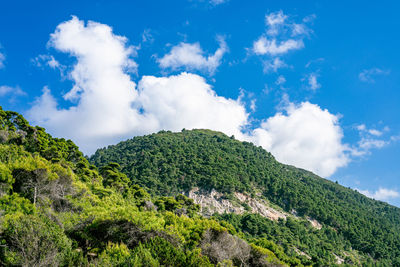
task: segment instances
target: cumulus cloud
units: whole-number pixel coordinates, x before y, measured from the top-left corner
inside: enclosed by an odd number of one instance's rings
[[[173,70],[184,69],[189,71],[192,70],[196,70],[208,72],[209,74],[213,74],[221,63],[222,58],[224,54],[228,51],[228,48],[225,41],[222,37],[218,37],[219,47],[214,54],[207,56],[205,54],[199,43],[191,43],[193,44],[183,42],[172,48],[170,52],[158,60],[159,66],[164,69],[169,68]]]
[[[368,190],[361,190],[356,188],[355,190],[356,190],[360,193],[370,198],[372,198],[377,200],[386,201],[390,199],[398,198],[400,197],[400,193],[397,191],[390,189],[380,187],[377,191],[373,192],[372,192]]]
[[[218,96],[210,85],[199,75],[187,73],[165,77],[143,76],[136,85],[127,73],[129,67],[137,68],[137,64],[131,58],[135,53],[134,49],[128,45],[125,37],[114,35],[110,26],[94,22],[85,23],[74,16],[71,20],[61,23],[51,36],[49,44],[57,50],[70,54],[77,59],[68,77],[75,83],[70,91],[63,95],[64,99],[70,103],[69,107],[61,108],[57,97],[46,87],[29,112],[29,117],[33,122],[43,126],[56,136],[69,138],[75,141],[86,154],[91,154],[98,148],[112,144],[133,136],[151,133],[161,130],[179,131],[183,128],[207,128],[223,132],[229,135],[235,135],[237,139],[250,141],[262,146],[273,153],[279,161],[301,167],[328,177],[338,168],[347,164],[346,145],[341,142],[342,132],[338,122],[338,117],[316,105],[306,102],[296,105],[287,101],[284,112],[280,112],[262,122],[258,129],[248,130],[250,118],[241,97],[233,99]],[[255,110],[255,100],[250,103],[250,110]]]
[[[45,88],[43,94],[29,112],[28,115],[34,122],[44,126],[57,136],[65,136],[72,139],[82,146],[84,152],[93,152],[95,147],[116,141],[118,137],[127,133],[125,125],[139,125],[140,121],[136,119],[137,112],[129,107],[136,96],[134,89],[136,85],[125,72],[127,69],[134,70],[138,65],[130,58],[134,53],[133,48],[126,45],[126,37],[114,35],[110,26],[90,21],[86,24],[74,16],[72,19],[60,24],[50,38],[49,45],[60,51],[68,53],[78,59],[69,76],[74,82],[73,88],[62,97],[67,100],[75,100],[78,104],[65,109],[58,108],[56,100],[51,94],[50,89]]]
[[[203,78],[194,74],[183,73],[176,76],[164,77],[144,76],[139,83],[138,88],[139,96],[137,100],[138,108],[144,110],[144,115],[156,122],[156,129],[180,130],[184,128],[190,129],[195,128],[207,128],[219,130],[231,135],[239,135],[241,127],[247,123],[247,114],[243,105],[238,101],[218,96],[216,94]]]
[[[279,161],[313,171],[314,172],[323,176],[330,176],[339,168],[345,166],[350,160],[346,152],[348,150],[347,145],[342,143],[343,134],[339,122],[339,117],[330,113],[326,110],[321,109],[318,105],[312,104],[308,102],[304,102],[299,105],[295,105],[291,102],[285,108],[285,113],[279,113],[267,119],[262,123],[260,128],[254,130],[252,137],[252,141],[270,151]]]
[[[360,81],[368,83],[374,83],[375,81],[375,77],[381,75],[389,75],[391,71],[387,70],[383,70],[378,68],[372,68],[370,69],[366,69],[361,72],[358,77],[359,77]]]
[[[99,147],[107,145],[135,135],[150,133],[163,129],[174,130],[180,130],[184,128],[209,128],[222,131],[231,134],[239,134],[240,127],[246,124],[247,114],[244,107],[238,101],[217,96],[210,86],[198,75],[183,73],[177,76],[163,77],[145,76],[139,81],[138,89],[127,73],[127,68],[137,68],[137,64],[130,57],[136,53],[131,46],[127,46],[126,38],[112,33],[111,26],[89,21],[86,25],[75,16],[72,19],[60,24],[51,36],[49,44],[57,50],[73,55],[77,60],[69,76],[74,82],[73,88],[63,96],[65,100],[71,101],[72,105],[68,108],[59,108],[57,100],[48,88],[44,88],[42,96],[38,98],[28,115],[34,122],[44,126],[57,136],[65,136],[72,139],[78,143],[86,153],[92,153]]]

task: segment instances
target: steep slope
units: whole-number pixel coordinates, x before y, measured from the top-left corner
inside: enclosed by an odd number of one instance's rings
[[[99,169],[89,163],[72,141],[50,137],[43,128],[30,126],[22,116],[15,112],[3,111],[0,106],[0,266],[217,266],[283,266],[300,263],[298,259],[279,253],[279,258],[270,250],[243,240],[243,235],[237,233],[231,225],[225,222],[204,218],[198,214],[199,207],[190,199],[182,195],[174,197],[152,197],[142,188],[135,184],[124,174],[119,171],[119,165],[114,163],[108,164]],[[274,243],[274,249],[279,252],[283,249]]]
[[[295,214],[294,220],[281,220],[276,223],[256,214],[218,215],[218,218],[227,220],[250,238],[268,237],[283,245],[287,253],[306,250],[313,263],[347,262],[357,264],[360,260],[366,262],[372,259],[378,263],[396,266],[400,266],[400,209],[384,203],[370,199],[357,192],[317,176],[307,171],[277,162],[272,155],[260,147],[256,147],[250,143],[238,141],[221,133],[207,130],[183,131],[179,133],[165,132],[135,138],[104,149],[99,149],[89,160],[99,167],[112,162],[120,163],[123,172],[131,178],[133,182],[148,189],[151,194],[172,195],[189,191],[196,187],[206,192],[217,191],[226,198],[236,202],[235,193],[241,193],[267,201],[281,208],[289,214]],[[311,218],[322,224],[322,229],[309,228],[306,221]],[[303,255],[304,264],[307,257]]]

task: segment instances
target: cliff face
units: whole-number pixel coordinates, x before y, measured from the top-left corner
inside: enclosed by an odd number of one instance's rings
[[[280,219],[286,220],[288,216],[295,218],[299,218],[294,209],[291,214],[277,208],[273,208],[267,201],[258,196],[254,198],[246,194],[235,192],[234,194],[234,198],[228,199],[228,197],[222,193],[219,192],[214,189],[208,192],[196,187],[184,194],[195,201],[195,203],[201,205],[201,212],[204,216],[209,217],[216,213],[221,214],[228,213],[243,214],[246,212],[258,214],[273,221],[277,221]],[[317,220],[307,217],[307,219],[313,227],[319,230],[323,227]]]
[[[246,212],[257,213],[263,216],[272,220],[277,220],[280,218],[285,219],[289,215],[281,211],[279,211],[271,207],[265,200],[253,198],[245,194],[237,192],[234,193],[234,199],[232,200],[228,199],[227,196],[213,189],[209,192],[203,191],[196,187],[186,193],[187,196],[195,201],[195,203],[201,205],[201,211],[204,216],[210,216],[215,213],[221,214],[225,213],[229,213],[242,214]]]

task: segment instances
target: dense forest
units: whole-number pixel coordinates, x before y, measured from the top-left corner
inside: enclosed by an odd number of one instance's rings
[[[18,113],[0,109],[0,266],[278,266],[299,265],[300,261],[296,258],[285,254],[282,247],[272,241],[271,249],[245,240],[245,234],[236,230],[234,226],[223,220],[202,217],[199,213],[199,207],[190,199],[182,195],[164,196],[151,195],[136,183],[134,178],[128,176],[121,172],[119,164],[115,163],[102,164],[100,168],[90,164],[74,143],[69,140],[54,138],[39,127],[33,127]]]
[[[247,142],[241,142],[218,132],[207,130],[183,130],[179,133],[164,131],[151,135],[139,137],[99,150],[90,158],[90,162],[100,168],[112,162],[119,163],[122,172],[128,176],[132,182],[143,187],[153,196],[173,196],[186,192],[194,187],[222,192],[229,198],[236,192],[243,192],[253,196],[258,195],[289,213],[297,214],[296,218],[274,222],[256,214],[225,214],[215,215],[213,219],[228,222],[250,242],[271,250],[274,246],[270,242],[277,244],[283,248],[282,252],[300,260],[302,264],[325,265],[332,265],[337,255],[344,259],[344,263],[383,266],[400,266],[400,209],[383,202],[372,200],[353,190],[317,176],[307,171],[277,162],[272,155],[263,149]],[[310,226],[306,218],[317,219],[323,226],[321,230],[316,230]],[[280,253],[275,249],[276,254]]]

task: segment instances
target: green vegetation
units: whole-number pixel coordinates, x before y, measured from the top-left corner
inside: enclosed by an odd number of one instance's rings
[[[118,163],[125,174],[135,183],[145,188],[153,196],[173,196],[187,191],[196,186],[206,190],[214,189],[231,197],[234,192],[244,192],[253,196],[261,191],[261,197],[282,208],[289,213],[295,212],[300,219],[272,222],[260,216],[247,214],[241,215],[227,214],[214,217],[219,220],[223,219],[231,224],[249,241],[274,251],[277,256],[281,253],[295,257],[304,264],[325,265],[333,265],[337,260],[333,253],[350,264],[356,264],[392,266],[400,266],[400,209],[379,201],[372,200],[355,191],[319,177],[307,171],[279,163],[265,150],[250,143],[238,141],[221,133],[205,130],[188,131],[184,130],[179,133],[164,132],[136,138],[97,151],[89,161],[101,168],[112,162]],[[317,220],[324,226],[320,231],[312,228],[306,220],[307,216]],[[270,244],[273,240],[275,244],[280,244],[281,248],[277,249]],[[300,255],[302,251],[310,257]]]
[[[99,169],[90,163],[70,140],[54,138],[47,134],[43,128],[30,126],[22,116],[14,112],[4,111],[0,107],[0,266],[272,266],[288,265],[293,259],[285,254],[278,257],[270,250],[243,240],[243,234],[237,233],[234,227],[226,222],[204,218],[198,213],[199,207],[190,199],[182,195],[166,196],[150,195],[128,175],[121,172],[119,164],[111,161],[103,164]]]
[[[183,131],[179,133],[164,132],[132,139],[96,152],[88,161],[72,141],[50,136],[43,128],[30,126],[20,114],[0,109],[0,266],[11,266],[278,266],[282,265],[299,266],[305,265],[332,266],[339,260],[348,265],[381,266],[400,266],[400,209],[381,202],[369,199],[359,193],[300,169],[278,163],[269,152],[246,142],[240,142],[221,133],[205,130]],[[246,212],[242,214],[216,214],[208,219],[199,214],[200,206],[182,194],[197,186],[204,190],[217,190],[233,200],[235,192],[241,192],[256,198],[262,198],[290,213],[297,214],[284,220],[272,221],[257,214],[250,213],[251,207],[245,203]],[[322,229],[313,228],[307,219],[311,217],[322,223]]]

